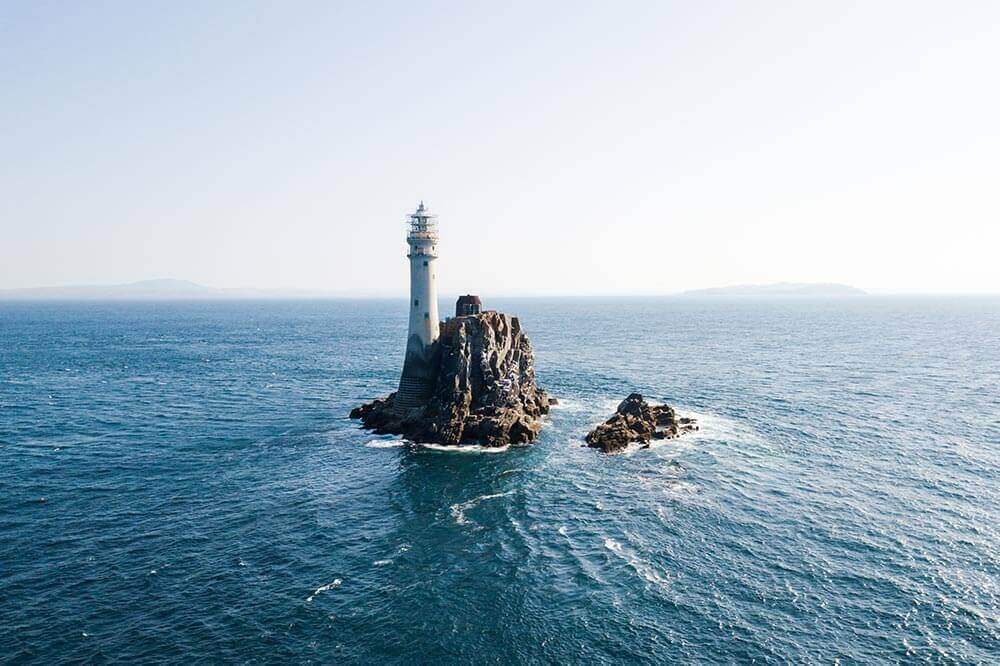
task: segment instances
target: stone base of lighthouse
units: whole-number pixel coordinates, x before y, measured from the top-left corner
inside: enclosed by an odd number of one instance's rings
[[[426,346],[418,335],[412,335],[408,338],[405,358],[395,402],[397,406],[404,409],[425,405],[433,394],[439,362],[440,352],[439,344],[435,342]]]

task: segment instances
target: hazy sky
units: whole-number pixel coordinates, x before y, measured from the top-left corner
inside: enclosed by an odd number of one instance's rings
[[[181,278],[216,286],[303,287],[369,295],[406,291],[405,216],[423,198],[440,217],[440,288],[489,294],[658,293],[744,282],[837,281],[875,290],[1000,292],[1000,2],[693,2],[511,3],[155,2],[29,2],[0,3],[0,288]]]

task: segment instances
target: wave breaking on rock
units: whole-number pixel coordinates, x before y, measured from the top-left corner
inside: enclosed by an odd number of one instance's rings
[[[619,404],[615,413],[608,420],[594,428],[586,437],[587,446],[601,450],[605,453],[617,453],[623,451],[632,443],[639,443],[648,448],[651,440],[673,439],[684,433],[699,430],[693,418],[679,417],[674,409],[668,405],[649,405],[640,393],[632,393]]]

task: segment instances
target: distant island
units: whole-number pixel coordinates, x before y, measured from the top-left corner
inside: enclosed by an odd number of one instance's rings
[[[700,297],[706,296],[751,297],[841,297],[862,296],[867,294],[863,290],[847,285],[832,283],[800,283],[780,282],[771,284],[755,285],[741,285],[685,291],[681,295]]]
[[[153,279],[123,284],[24,288],[20,289],[0,289],[0,300],[173,300],[212,299],[323,298],[336,297],[334,293],[316,290],[236,288],[215,288],[180,279]]]

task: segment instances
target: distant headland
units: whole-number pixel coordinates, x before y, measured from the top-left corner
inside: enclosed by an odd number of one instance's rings
[[[833,283],[802,283],[781,282],[777,283],[754,285],[741,285],[685,291],[680,295],[697,297],[710,296],[749,297],[847,297],[868,295],[865,291],[848,285]]]
[[[87,301],[114,300],[186,300],[245,299],[330,298],[339,294],[317,290],[240,288],[216,288],[181,279],[151,279],[129,283],[105,285],[83,285],[40,287],[13,289],[0,289],[0,300],[83,300]]]

